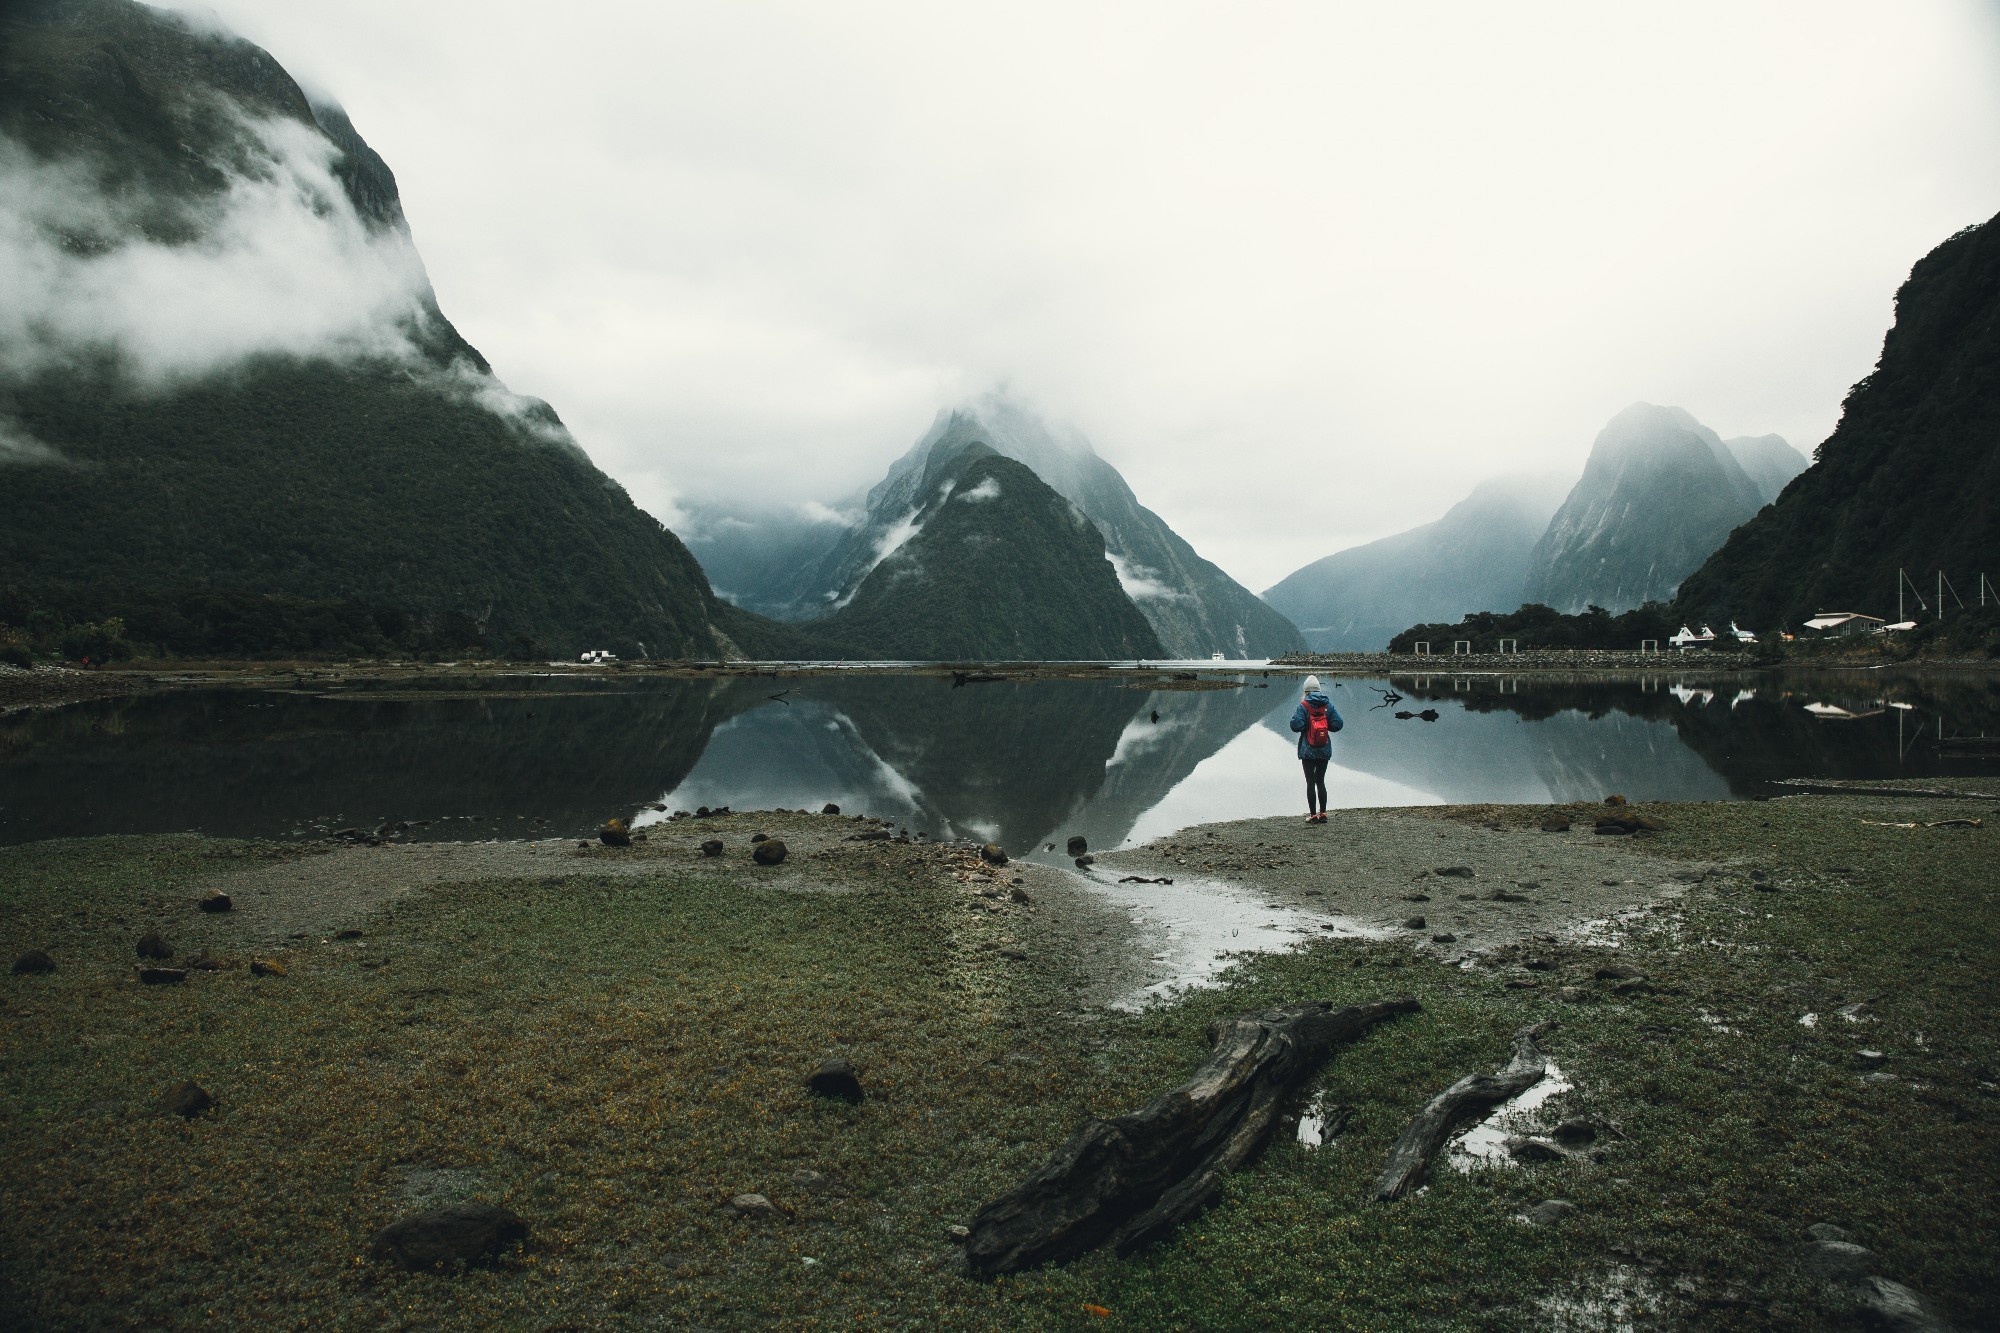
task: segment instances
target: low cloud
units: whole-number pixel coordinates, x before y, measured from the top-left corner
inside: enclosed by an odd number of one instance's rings
[[[425,321],[429,282],[411,239],[399,228],[371,224],[359,215],[333,172],[341,151],[311,127],[283,118],[254,118],[232,110],[244,153],[220,195],[179,209],[194,239],[174,244],[145,234],[140,222],[163,216],[163,201],[109,192],[98,164],[87,160],[42,161],[13,141],[0,137],[0,290],[0,366],[22,378],[111,354],[129,379],[141,387],[164,387],[226,369],[254,356],[409,359],[416,354],[409,335]]]
[[[0,466],[17,465],[71,465],[72,461],[60,451],[37,438],[16,422],[0,417]]]
[[[1183,599],[1186,594],[1164,581],[1158,572],[1145,565],[1129,560],[1114,552],[1107,550],[1107,556],[1125,593],[1135,602],[1150,600],[1159,601],[1171,601]]]
[[[969,490],[957,496],[958,500],[965,503],[981,503],[998,498],[1001,494],[1001,489],[997,479],[989,476]]]

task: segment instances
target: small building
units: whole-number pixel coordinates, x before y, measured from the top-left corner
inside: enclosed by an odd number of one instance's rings
[[[1881,631],[1885,625],[1884,619],[1859,613],[1843,611],[1820,611],[1803,623],[1805,628],[1824,635],[1836,637]]]

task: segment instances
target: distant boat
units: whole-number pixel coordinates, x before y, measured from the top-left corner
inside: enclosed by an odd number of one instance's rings
[[[1226,660],[1223,653],[1219,652],[1212,652],[1210,661],[1222,661]]]
[[[1669,644],[1676,649],[1685,649],[1691,647],[1705,647],[1713,644],[1717,637],[1714,631],[1705,624],[1699,634],[1693,632],[1684,624],[1678,633],[1669,639]]]

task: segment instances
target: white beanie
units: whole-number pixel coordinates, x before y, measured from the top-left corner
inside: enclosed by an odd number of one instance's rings
[[[1322,692],[1321,682],[1316,675],[1308,675],[1304,682],[1304,693],[1310,693]]]

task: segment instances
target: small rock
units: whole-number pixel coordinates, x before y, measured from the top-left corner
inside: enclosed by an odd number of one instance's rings
[[[1439,944],[1451,944],[1456,942],[1457,938],[1454,933],[1440,933],[1432,935],[1432,942]]]
[[[1540,982],[1532,976],[1518,976],[1509,978],[1503,982],[1504,988],[1515,989],[1535,989],[1540,987]]]
[[[827,1180],[823,1174],[817,1171],[803,1168],[792,1171],[790,1178],[794,1189],[807,1193],[817,1192],[825,1187]],[[838,813],[837,809],[832,813]]]
[[[157,930],[152,930],[141,936],[136,945],[137,957],[156,960],[164,960],[173,958],[174,951]]]
[[[1598,1123],[1585,1117],[1569,1117],[1559,1122],[1552,1132],[1552,1137],[1558,1142],[1570,1147],[1582,1147],[1594,1142],[1600,1133]]]
[[[1011,889],[1009,896],[1015,903],[1023,905],[1032,905],[1033,899],[1024,889],[1017,886]]]
[[[141,965],[136,970],[137,979],[144,985],[160,985],[180,983],[186,979],[187,973],[186,969],[147,965]]]
[[[1597,980],[1606,981],[1623,981],[1643,979],[1645,974],[1635,967],[1627,964],[1610,964],[1597,968],[1594,974]]]
[[[702,842],[700,850],[705,857],[718,857],[722,855],[724,850],[724,845],[721,840],[712,839]]]
[[[1536,1136],[1511,1136],[1504,1140],[1503,1146],[1515,1161],[1536,1163],[1566,1160],[1570,1155],[1564,1148],[1548,1139]]]
[[[768,840],[770,835],[761,832],[751,835],[750,842],[754,844]]]
[[[1907,1286],[1879,1276],[1869,1276],[1861,1284],[1861,1303],[1895,1333],[1949,1333],[1950,1327],[1930,1308],[1921,1295]]]
[[[24,953],[15,960],[12,966],[12,975],[34,975],[52,973],[55,969],[55,963],[47,952],[35,948]]]
[[[1431,900],[1430,895],[1422,893],[1413,893],[1404,895],[1404,901],[1415,902],[1427,902]]]
[[[1760,870],[1752,870],[1748,876],[1754,883],[1762,883],[1767,882],[1769,877],[1766,871]]]
[[[1523,961],[1522,965],[1526,970],[1538,972],[1546,972],[1554,969],[1554,964],[1545,959],[1531,958]]]
[[[1868,1049],[1863,1049],[1856,1052],[1856,1062],[1858,1066],[1868,1069],[1878,1068],[1886,1062],[1887,1058],[1886,1054],[1880,1050]]]
[[[1413,916],[1402,922],[1403,929],[1416,930],[1422,930],[1426,928],[1427,924],[1426,918],[1422,916]]]
[[[852,1064],[843,1057],[832,1057],[825,1061],[807,1080],[807,1087],[814,1095],[839,1100],[858,1105],[863,1101],[865,1095]]]
[[[1081,856],[1089,850],[1086,838],[1081,835],[1072,835],[1067,839],[1066,848],[1068,854],[1073,857]]]
[[[1623,835],[1644,832],[1655,832],[1664,830],[1666,826],[1661,820],[1629,811],[1619,812],[1598,816],[1594,823],[1594,831],[1601,835]]]
[[[622,819],[613,818],[607,821],[598,832],[599,841],[608,846],[623,847],[631,846],[631,833]]]
[[[1814,1242],[1808,1246],[1804,1265],[1813,1275],[1829,1281],[1844,1282],[1857,1281],[1868,1275],[1875,1267],[1876,1257],[1870,1250],[1852,1241],[1831,1240]]]
[[[1576,1213],[1576,1206],[1568,1201],[1560,1199],[1550,1199],[1542,1202],[1529,1209],[1525,1215],[1530,1224],[1541,1226],[1552,1226],[1564,1220]]]
[[[1489,901],[1508,903],[1522,903],[1531,902],[1530,898],[1526,895],[1507,890],[1497,889],[1488,894]]]
[[[822,807],[821,813],[824,815],[839,815],[841,812],[839,805],[829,802]]]
[[[377,1232],[371,1252],[374,1259],[391,1261],[410,1271],[444,1268],[453,1264],[471,1265],[491,1261],[511,1247],[528,1239],[528,1225],[510,1209],[485,1203],[469,1202],[442,1207],[399,1220]]]
[[[1015,961],[1025,962],[1029,958],[1025,952],[1013,949],[999,949],[998,953],[1000,957]]]
[[[231,912],[234,903],[228,893],[212,889],[203,895],[198,902],[199,909],[204,912],[217,914]]]
[[[577,844],[577,850],[588,850],[591,845],[588,841],[579,840]]]
[[[979,852],[983,860],[994,866],[1003,866],[1008,864],[1009,858],[1006,852],[997,843],[986,843]]]
[[[1616,807],[1621,807],[1627,804],[1626,798],[1622,795],[1613,794],[1606,797],[1603,803],[1607,806]]]
[[[1095,859],[1093,855],[1087,853],[1075,858],[1075,866],[1080,869],[1085,869],[1094,864]]]
[[[1440,877],[1463,878],[1475,878],[1475,872],[1471,867],[1463,866],[1437,867],[1432,873]]]
[[[1542,819],[1539,826],[1542,832],[1564,833],[1569,831],[1573,825],[1569,816],[1551,815]]]
[[[336,932],[332,937],[337,940],[351,940],[363,938],[363,931],[356,928],[347,928]]]
[[[1844,1228],[1828,1223],[1814,1223],[1806,1229],[1809,1238],[1816,1241],[1857,1243],[1855,1236]]]
[[[949,1242],[953,1244],[965,1244],[969,1239],[970,1233],[969,1228],[963,1225],[954,1224],[946,1228],[946,1235]]]
[[[757,1193],[746,1193],[732,1196],[725,1209],[737,1217],[755,1220],[772,1220],[779,1216],[778,1210],[765,1195]]]
[[[769,838],[756,844],[753,851],[753,859],[758,865],[774,866],[782,862],[788,854],[787,845],[780,839]]]
[[[212,1109],[216,1103],[208,1092],[192,1081],[183,1081],[162,1095],[156,1104],[156,1112],[161,1115],[176,1115],[189,1119],[195,1118]]]
[[[287,970],[284,964],[275,960],[257,959],[253,958],[249,966],[250,973],[255,976],[283,977],[287,976]]]
[[[183,961],[187,970],[215,971],[226,970],[231,964],[212,955],[210,951],[204,947],[196,951]]]

